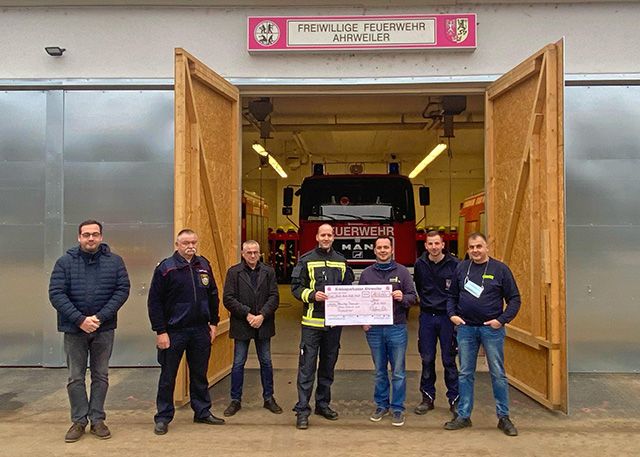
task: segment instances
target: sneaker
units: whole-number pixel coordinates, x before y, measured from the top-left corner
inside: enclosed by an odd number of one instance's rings
[[[423,399],[421,403],[415,407],[414,412],[414,413],[418,415],[422,415],[426,414],[429,410],[433,410],[434,409],[434,405],[433,400],[427,397]]]
[[[505,435],[510,436],[517,436],[518,432],[516,428],[508,416],[500,417],[497,426],[497,428],[503,431]]]
[[[444,428],[446,430],[457,430],[468,427],[471,427],[472,425],[470,418],[463,418],[458,416],[450,421],[445,423]]]
[[[394,411],[392,417],[392,425],[395,426],[400,427],[398,426],[403,426],[405,422],[405,416],[403,412],[401,411]]]
[[[241,408],[241,402],[238,400],[232,400],[227,408],[224,410],[223,415],[226,417],[230,417],[236,414]]]
[[[269,399],[264,401],[263,407],[271,412],[275,414],[281,414],[283,411],[281,407],[279,406],[275,400],[276,399],[272,397]]]
[[[370,420],[374,422],[378,422],[385,416],[389,414],[389,409],[387,408],[377,407],[373,414],[370,416]]]
[[[85,432],[86,424],[85,425],[78,423],[73,423],[67,432],[65,436],[65,442],[70,443],[78,441],[82,436]]]
[[[90,433],[94,435],[100,439],[107,439],[111,438],[111,433],[109,429],[103,421],[97,421],[99,422],[92,423],[90,429]]]
[[[307,415],[298,414],[296,418],[296,428],[302,430],[308,429],[309,425],[309,420]]]

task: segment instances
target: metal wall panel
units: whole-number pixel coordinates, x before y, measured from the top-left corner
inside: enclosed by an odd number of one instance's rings
[[[119,313],[115,347],[111,362],[111,366],[156,365],[155,337],[150,329],[146,309],[147,291],[153,270],[158,261],[172,252],[173,222],[173,91],[74,91],[65,93],[64,150],[64,209],[64,246],[77,245],[77,223],[92,217],[104,222],[104,241],[125,260],[132,284],[130,298]]]
[[[44,233],[45,153],[46,93],[39,91],[0,92],[0,272],[0,282],[2,318],[0,322],[0,365],[29,365],[40,364],[42,357],[42,322],[36,317],[42,315],[42,307],[46,300],[46,280],[43,270]]]
[[[637,200],[640,193],[640,128],[640,87],[610,86],[567,87],[565,96],[567,232],[567,310],[569,353],[569,370],[575,372],[595,371],[604,372],[640,372],[640,311],[640,282],[637,275],[640,270],[640,207]]]

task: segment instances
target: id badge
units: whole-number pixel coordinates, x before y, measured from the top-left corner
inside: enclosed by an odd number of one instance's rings
[[[468,280],[469,281],[466,281],[464,285],[464,289],[477,298],[480,298],[481,295],[484,289],[485,288],[478,285],[472,281]]]

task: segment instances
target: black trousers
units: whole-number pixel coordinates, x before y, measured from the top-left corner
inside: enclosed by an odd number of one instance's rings
[[[208,389],[207,370],[211,347],[210,333],[208,325],[197,327],[175,331],[169,331],[170,347],[163,350],[158,350],[158,361],[162,367],[158,385],[157,400],[157,413],[154,418],[155,422],[162,422],[169,423],[173,419],[175,410],[173,397],[177,372],[182,356],[186,352],[186,357],[189,370],[190,403],[193,410],[195,418],[205,418],[210,415],[211,401]]]
[[[310,403],[316,370],[318,383],[315,394],[315,408],[322,409],[328,407],[331,400],[331,388],[334,378],[334,370],[338,357],[342,327],[315,328],[302,326],[297,384],[298,396],[298,401],[294,408],[297,414],[308,416],[311,412]]]

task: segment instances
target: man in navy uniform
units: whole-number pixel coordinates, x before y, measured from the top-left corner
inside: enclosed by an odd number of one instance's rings
[[[505,325],[516,317],[521,304],[520,294],[512,272],[506,264],[488,256],[489,251],[486,238],[482,233],[476,232],[468,236],[468,251],[470,259],[465,260],[458,265],[451,287],[451,295],[448,300],[447,311],[451,321],[457,326],[457,339],[460,356],[459,386],[460,396],[456,417],[444,425],[446,430],[458,430],[472,425],[470,417],[473,407],[474,378],[479,347],[483,345],[489,368],[498,419],[497,427],[509,436],[516,436],[518,431],[509,418],[509,387],[504,368],[504,351]]]
[[[166,434],[175,412],[173,397],[177,372],[182,357],[185,352],[190,375],[190,403],[194,413],[194,422],[212,425],[224,424],[224,420],[211,414],[211,401],[208,389],[207,369],[212,345],[215,338],[219,319],[219,298],[211,267],[206,258],[196,255],[198,240],[196,233],[189,229],[183,229],[178,233],[175,243],[176,250],[172,256],[162,261],[155,269],[148,296],[148,310],[152,328],[156,333],[156,343],[161,371],[158,386],[154,433],[161,435]]]
[[[444,379],[447,390],[447,395],[450,411],[455,414],[456,405],[458,398],[458,375],[454,342],[455,334],[455,327],[447,315],[447,301],[453,277],[459,260],[444,250],[444,244],[441,234],[436,231],[429,231],[426,236],[425,245],[426,250],[416,263],[414,269],[414,277],[418,294],[420,298],[420,307],[418,345],[419,351],[422,361],[422,368],[420,386],[422,401],[413,411],[417,414],[422,415],[433,409],[436,395],[436,371],[435,364],[437,345],[439,340],[441,358],[444,369]]]

